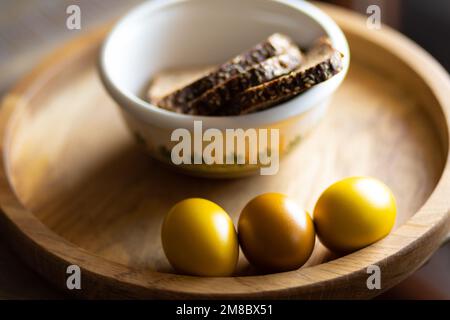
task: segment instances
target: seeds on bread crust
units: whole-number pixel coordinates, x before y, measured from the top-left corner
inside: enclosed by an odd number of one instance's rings
[[[313,48],[309,50],[305,56],[305,62],[297,69],[286,75],[277,78],[273,80],[248,89],[236,96],[229,105],[221,110],[220,115],[232,115],[245,114],[265,109],[290,99],[316,85],[329,79],[341,71],[343,67],[342,60],[342,54],[331,46],[329,40],[321,38]]]
[[[254,65],[245,72],[239,74],[226,80],[222,83],[207,91],[198,98],[193,100],[188,107],[189,114],[211,115],[216,114],[220,108],[226,105],[233,97],[249,88],[277,78],[290,72],[299,67],[302,60],[302,54],[297,46],[292,46],[283,54],[272,57]]]
[[[223,64],[215,70],[203,77],[180,89],[166,96],[159,100],[151,102],[163,108],[178,112],[186,112],[187,104],[204,93],[208,90],[228,79],[246,71],[250,67],[271,57],[281,54],[294,45],[290,38],[281,34],[275,33],[266,40],[258,44],[254,47],[246,52],[237,56],[231,60]]]

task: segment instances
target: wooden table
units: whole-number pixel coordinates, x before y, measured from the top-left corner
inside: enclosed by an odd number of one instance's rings
[[[56,3],[52,0],[43,0],[38,2],[30,0],[12,0],[0,3],[0,73],[3,77],[0,81],[0,95],[4,94],[13,82],[33,66],[40,57],[58,45],[61,41],[75,36],[107,21],[118,15],[142,0],[130,0],[126,2],[118,0],[80,0],[74,1],[62,0]],[[9,249],[6,240],[0,236],[0,299],[63,299],[68,297],[65,293],[59,292],[49,285],[21,262]],[[450,276],[448,272],[450,268],[450,244],[447,244],[434,255],[428,264],[403,283],[381,296],[381,298],[445,298],[450,299]],[[77,4],[81,7],[82,25],[82,30],[67,30],[66,25],[66,7],[71,4]]]

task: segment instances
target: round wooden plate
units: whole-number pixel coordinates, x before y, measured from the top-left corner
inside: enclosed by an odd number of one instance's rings
[[[368,298],[392,287],[419,267],[443,241],[449,229],[450,188],[449,147],[450,80],[446,72],[427,54],[413,43],[385,27],[380,31],[367,30],[364,19],[339,9],[322,6],[343,28],[351,45],[352,63],[348,77],[334,98],[325,120],[282,162],[279,174],[226,181],[187,177],[168,170],[147,157],[135,144],[124,124],[117,108],[102,88],[96,70],[98,49],[107,29],[85,35],[58,50],[21,82],[4,100],[0,116],[1,172],[0,178],[1,228],[19,254],[30,266],[59,287],[66,290],[67,266],[75,264],[81,268],[81,290],[70,291],[83,297],[125,298]],[[322,190],[335,180],[351,175],[369,175],[379,178],[392,188],[398,201],[398,217],[395,230],[382,241],[345,257],[335,257],[318,244],[308,264],[296,271],[274,274],[259,274],[249,266],[242,254],[235,278],[198,278],[174,274],[160,248],[160,226],[162,217],[175,202],[188,197],[199,196],[216,201],[231,214],[235,222],[245,203],[257,194],[270,191],[287,193],[310,211]],[[366,283],[368,266],[374,264],[381,268],[382,290],[368,290]]]

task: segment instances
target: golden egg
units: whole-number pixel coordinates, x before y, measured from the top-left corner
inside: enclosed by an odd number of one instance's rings
[[[232,221],[227,213],[218,205],[208,200],[197,198],[190,198],[182,201],[178,203],[169,211],[164,220],[161,233],[163,249],[167,258],[174,269],[183,274],[202,276],[229,276],[233,274],[238,259],[239,249],[237,235]]]
[[[342,180],[332,185],[323,192],[316,204],[313,216],[317,234],[321,242],[332,251],[345,253],[354,251],[369,245],[385,237],[391,230],[394,225],[396,217],[396,205],[394,196],[388,187],[379,181],[375,179],[367,177],[350,177]]]

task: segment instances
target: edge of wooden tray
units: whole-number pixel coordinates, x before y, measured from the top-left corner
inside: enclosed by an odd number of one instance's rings
[[[72,293],[89,298],[218,298],[369,298],[379,294],[398,283],[423,264],[426,260],[441,244],[450,229],[449,209],[450,205],[450,162],[448,154],[442,175],[434,191],[421,209],[404,224],[384,239],[368,247],[347,256],[322,264],[289,272],[260,276],[217,278],[199,278],[179,275],[137,270],[107,260],[78,247],[59,236],[49,229],[20,203],[9,180],[8,173],[9,164],[5,155],[9,147],[10,121],[17,110],[27,107],[26,96],[35,80],[51,66],[60,63],[66,56],[76,54],[101,41],[109,28],[105,27],[73,40],[55,52],[26,77],[4,98],[0,112],[0,148],[2,155],[0,162],[0,200],[2,211],[0,217],[0,228],[21,257],[36,271],[60,288],[66,288],[66,267],[72,264],[80,266],[82,273],[82,290],[73,290]],[[407,63],[409,67],[424,79],[442,107],[445,119],[445,149],[449,151],[450,103],[448,96],[450,89],[450,80],[447,73],[422,49],[396,32],[383,27],[383,31],[368,34],[359,15],[327,5],[319,5],[345,29],[349,29],[393,53]],[[366,286],[367,266],[377,264],[382,272],[382,290],[368,290]]]

